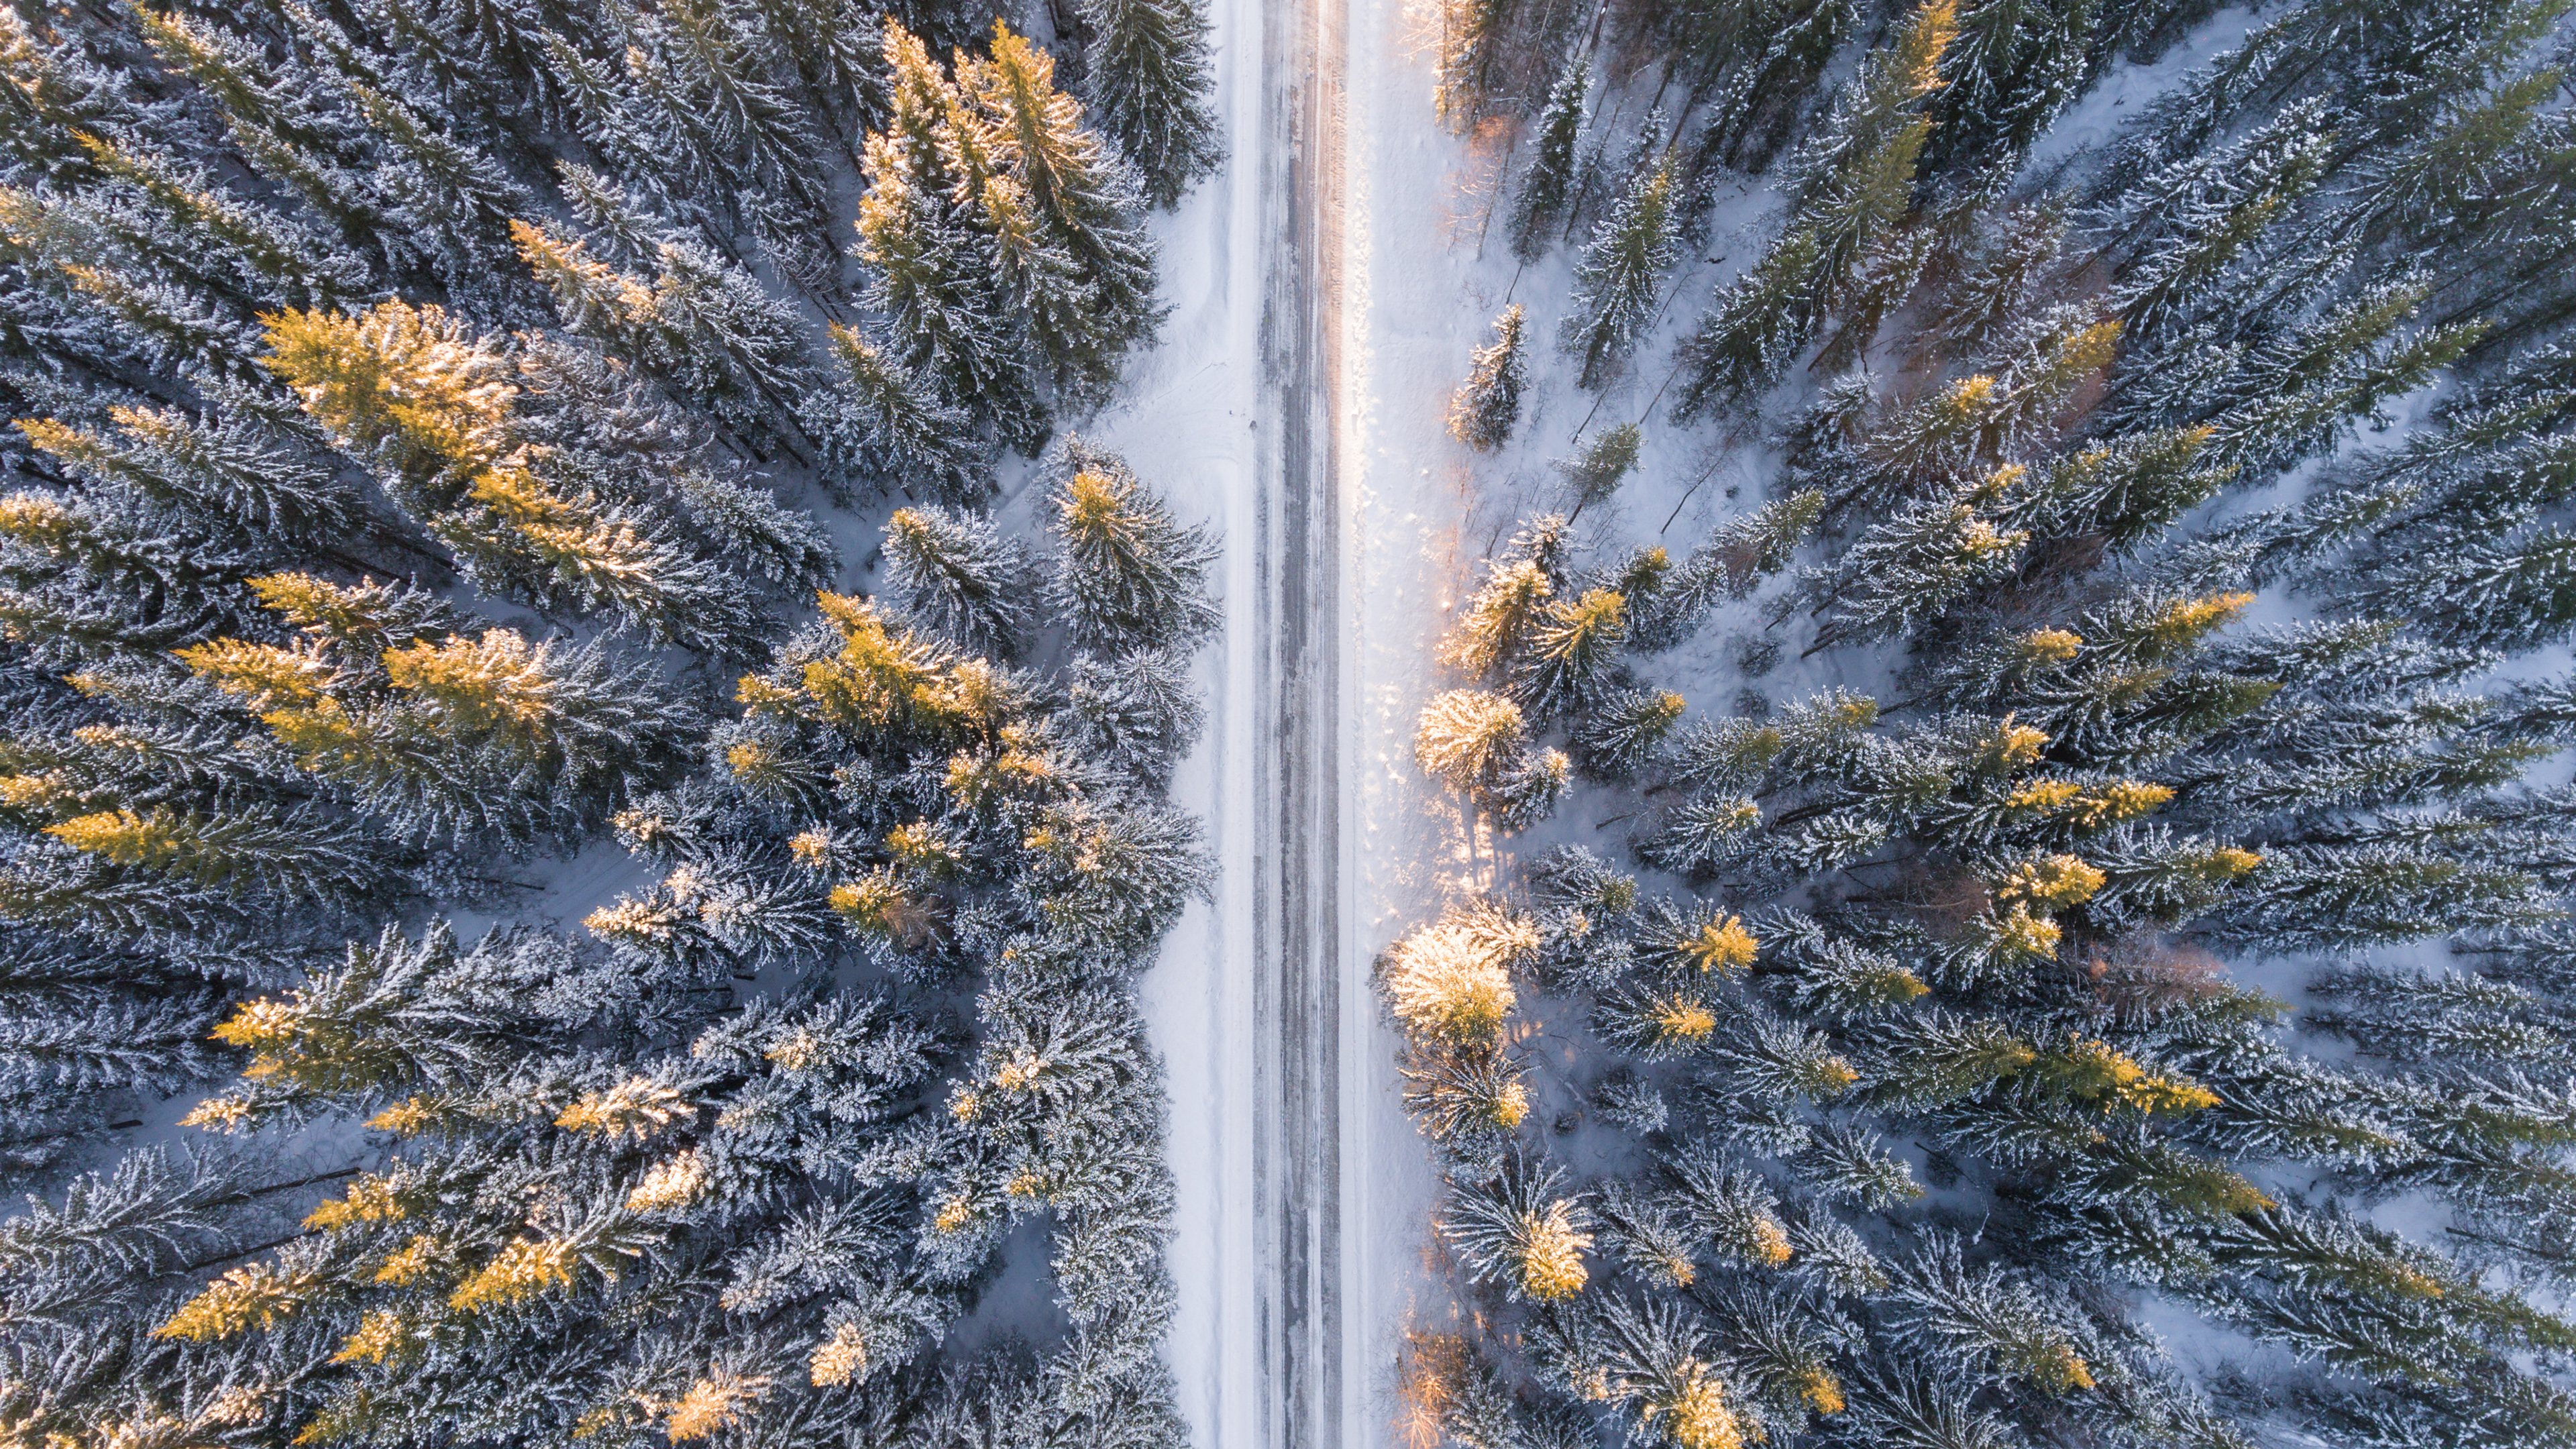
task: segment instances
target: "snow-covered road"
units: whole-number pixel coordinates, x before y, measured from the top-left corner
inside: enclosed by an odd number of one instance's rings
[[[1440,208],[1457,144],[1430,124],[1427,62],[1404,55],[1400,0],[1214,0],[1219,96],[1232,160],[1165,224],[1165,293],[1175,309],[1122,404],[1093,431],[1225,536],[1225,628],[1201,666],[1211,720],[1175,791],[1204,822],[1223,871],[1212,898],[1184,920],[1146,984],[1147,1009],[1169,1072],[1173,1109],[1170,1154],[1181,1194],[1171,1259],[1182,1307],[1169,1352],[1196,1444],[1328,1447],[1386,1442],[1396,1339],[1433,1279],[1422,1261],[1433,1179],[1397,1099],[1395,1045],[1367,984],[1373,954],[1455,868],[1454,826],[1428,814],[1409,765],[1409,725],[1430,680],[1429,644],[1448,596],[1464,490],[1408,461],[1444,456],[1438,414],[1463,310]]]

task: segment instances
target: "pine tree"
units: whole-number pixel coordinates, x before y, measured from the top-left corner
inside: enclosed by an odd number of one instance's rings
[[[1588,712],[1573,728],[1573,758],[1587,780],[1619,782],[1635,775],[1670,734],[1685,705],[1682,696],[1666,691],[1639,689],[1622,692]]]
[[[1452,435],[1475,450],[1488,453],[1502,446],[1519,420],[1522,394],[1528,380],[1522,340],[1523,309],[1517,304],[1507,307],[1493,322],[1495,340],[1472,354],[1470,375],[1451,399],[1446,423]]]
[[[1960,600],[1973,587],[2003,577],[2030,536],[2025,530],[1999,530],[1990,519],[2025,483],[2025,472],[2017,465],[1893,518],[1852,547],[1833,573],[1811,576],[1819,611],[1834,609],[1809,651],[1904,632]]]
[[[1518,833],[1551,816],[1572,783],[1573,766],[1570,757],[1555,748],[1525,751],[1496,775],[1489,786],[1479,793],[1478,802],[1499,832]]]
[[[1892,1264],[1890,1292],[1902,1306],[1899,1332],[1910,1343],[1927,1352],[1948,1351],[2022,1381],[2043,1393],[2064,1394],[2094,1386],[2091,1368],[2049,1304],[2031,1288],[1993,1269],[1968,1266],[1955,1240],[1944,1240],[1914,1259]]]
[[[1829,306],[1834,305],[1861,261],[1909,211],[1915,168],[1932,127],[1920,104],[1940,86],[1940,67],[1956,31],[1956,7],[1952,0],[1932,0],[1915,10],[1891,45],[1871,56],[1820,132],[1793,160],[1790,196],[1792,234],[1812,233],[1816,253],[1812,272]]]
[[[1964,7],[1958,17],[1958,38],[1944,59],[1944,88],[1934,135],[1945,143],[1941,149],[1954,155],[1977,150],[2025,151],[2091,79],[2091,54],[2101,21],[2099,5],[2077,0],[1988,0]]]
[[[551,290],[564,324],[664,379],[685,396],[743,427],[788,414],[790,397],[803,392],[808,376],[799,326],[793,316],[742,270],[685,241],[662,241],[656,246],[658,273],[649,284],[588,259],[581,243],[567,243],[526,222],[512,220],[509,231],[520,255]]]
[[[2121,213],[2152,229],[2125,270],[2113,299],[2134,332],[2149,333],[2164,325],[2264,233],[2278,214],[2319,183],[2330,145],[2320,107],[2292,109],[2227,152],[2198,160],[2177,174],[2152,177],[2120,206]]]
[[[123,486],[205,521],[220,520],[245,533],[270,532],[316,545],[334,544],[359,518],[359,502],[336,472],[305,451],[288,446],[255,414],[234,413],[212,423],[176,409],[141,409],[118,406],[108,411],[118,431],[110,436],[51,421],[23,420],[16,425],[35,446],[59,459],[78,476],[104,486]]]
[[[271,319],[269,367],[294,387],[306,411],[338,445],[375,462],[390,493],[460,555],[468,570],[500,590],[584,611],[605,610],[648,637],[719,651],[743,651],[759,616],[748,588],[739,578],[691,552],[666,521],[646,509],[560,488],[527,466],[542,459],[519,447],[515,429],[518,393],[503,353],[471,336],[436,307],[414,309],[397,300],[357,318],[287,312]]]
[[[1808,341],[1823,305],[1815,274],[1822,243],[1816,230],[1792,229],[1755,264],[1726,287],[1679,350],[1689,378],[1673,409],[1675,419],[1685,422],[1759,394],[1775,384]]]
[[[1597,1317],[1605,1361],[1601,1375],[1608,1396],[1634,1418],[1635,1427],[1657,1435],[1676,1449],[1739,1449],[1747,1441],[1729,1388],[1714,1369],[1703,1326],[1690,1311],[1668,1301],[1620,1298],[1610,1300]]]
[[[355,900],[381,886],[384,868],[342,827],[253,807],[217,814],[184,813],[161,808],[142,813],[130,808],[81,814],[47,827],[46,833],[72,848],[115,863],[179,877],[198,886],[233,892],[255,892],[286,900]]]
[[[256,581],[264,601],[323,649],[379,672],[387,688],[376,694],[349,690],[347,670],[324,653],[224,640],[189,649],[181,656],[193,672],[248,702],[301,768],[350,792],[359,803],[416,838],[496,836],[515,843],[603,816],[635,782],[648,781],[673,766],[694,720],[646,667],[618,660],[597,642],[568,651],[495,628],[470,641],[451,633],[457,617],[414,593],[381,585],[354,590],[302,575],[275,575]]]
[[[98,219],[172,268],[185,270],[214,285],[237,287],[262,301],[309,307],[351,304],[370,290],[368,273],[354,258],[297,227],[225,195],[201,173],[180,167],[159,156],[129,151],[88,131],[75,133],[101,172],[123,183],[160,224],[146,231],[123,225],[112,212]]]
[[[508,254],[505,226],[509,217],[527,212],[533,199],[491,156],[434,126],[401,101],[370,86],[354,83],[348,87],[368,128],[391,154],[371,175],[371,188],[381,199],[385,221],[405,238],[404,248],[427,257],[446,279],[452,298],[490,295],[497,309],[506,309],[508,293],[494,282],[511,275],[501,262]]]
[[[1793,550],[1824,511],[1824,495],[1811,488],[1723,524],[1679,565],[1632,622],[1630,647],[1648,654],[1679,646],[1721,601],[1748,597],[1765,577],[1785,567]]]
[[[1394,943],[1377,964],[1380,984],[1397,1019],[1419,1040],[1468,1044],[1491,1041],[1518,1002],[1511,976],[1512,967],[1538,943],[1526,923],[1487,902],[1448,911],[1441,919]]]

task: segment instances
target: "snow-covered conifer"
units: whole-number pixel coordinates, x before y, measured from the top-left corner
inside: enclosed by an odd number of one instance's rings
[[[847,474],[905,491],[916,487],[935,500],[961,505],[979,502],[988,487],[989,461],[964,409],[943,400],[919,376],[892,358],[886,349],[859,330],[834,324],[830,332],[833,385],[808,399],[804,425],[822,440],[827,461]]]
[[[1627,780],[1635,775],[1667,738],[1685,706],[1682,696],[1668,691],[1635,688],[1603,701],[1577,720],[1572,731],[1573,759],[1586,778],[1603,782]]]
[[[1634,422],[1612,426],[1593,436],[1576,456],[1561,465],[1577,501],[1569,522],[1585,507],[1609,497],[1635,466],[1643,440],[1642,428]]]
[[[1524,262],[1535,261],[1554,240],[1573,197],[1591,75],[1589,51],[1573,51],[1550,89],[1537,121],[1533,158],[1523,174],[1510,217],[1513,253]]]
[[[1591,1278],[1583,1253],[1592,1245],[1591,1216],[1583,1196],[1572,1191],[1565,1170],[1517,1151],[1507,1156],[1499,1173],[1486,1182],[1456,1184],[1442,1215],[1442,1229],[1476,1280],[1498,1284],[1509,1297],[1543,1303],[1560,1301],[1580,1294]]]
[[[1121,159],[1105,153],[1097,135],[1081,125],[1079,104],[1054,88],[1052,56],[997,23],[989,60],[962,59],[956,84],[981,114],[994,165],[1010,174],[1025,195],[1034,221],[1047,239],[1065,249],[1094,295],[1102,322],[1099,338],[1055,359],[1059,375],[1099,383],[1117,347],[1146,341],[1160,318],[1153,304],[1154,254],[1137,215],[1143,203],[1135,178]]]
[[[870,305],[887,319],[888,337],[902,366],[931,378],[943,396],[991,420],[1006,440],[1025,444],[1040,435],[1042,411],[1027,382],[1027,342],[1000,310],[990,243],[918,175],[911,148],[935,142],[877,134],[869,137],[866,152],[869,187],[857,221],[860,254],[871,269]]]
[[[1518,658],[1563,579],[1564,536],[1569,526],[1563,518],[1549,515],[1523,530],[1490,566],[1486,582],[1467,603],[1464,615],[1439,645],[1439,658],[1478,677],[1495,677]]]
[[[1603,387],[1618,373],[1657,312],[1657,290],[1674,261],[1684,200],[1676,160],[1667,154],[1641,169],[1623,190],[1608,216],[1598,225],[1579,265],[1561,345],[1568,354],[1582,357],[1579,385],[1591,390]]]
[[[1216,607],[1205,591],[1206,573],[1216,554],[1213,540],[1204,527],[1185,527],[1173,521],[1168,506],[1150,494],[1121,459],[1070,439],[1065,446],[1062,480],[1053,494],[1050,527],[1060,549],[1049,594],[1081,646],[1114,653],[1194,643],[1217,623]]]
[[[1208,23],[1193,0],[1085,0],[1079,10],[1090,33],[1085,50],[1086,87],[1100,127],[1141,175],[1148,200],[1158,206],[1170,207],[1192,183],[1212,170],[1221,158],[1217,124],[1206,103],[1212,88],[1206,37]]]
[[[1078,660],[1068,690],[1068,708],[1091,749],[1154,791],[1166,787],[1179,760],[1196,740],[1204,716],[1188,675],[1185,656],[1177,649],[1136,651],[1106,659],[1085,655]]]
[[[1544,748],[1528,751],[1501,769],[1482,793],[1480,803],[1499,832],[1519,833],[1551,815],[1572,783],[1573,766],[1570,757],[1560,750]]]
[[[1618,656],[1628,631],[1626,599],[1617,592],[1595,588],[1575,598],[1554,601],[1544,606],[1529,633],[1528,645],[1511,679],[1512,694],[1534,718],[1547,719],[1588,709],[1607,695],[1619,673]]]
[[[899,509],[886,526],[885,543],[888,587],[901,599],[907,615],[963,648],[1008,659],[1019,653],[1032,620],[1036,573],[1025,549],[1002,536],[989,520],[934,507]]]
[[[1493,451],[1507,441],[1520,416],[1522,393],[1527,384],[1527,367],[1523,349],[1523,309],[1516,303],[1500,313],[1493,324],[1494,341],[1476,350],[1472,357],[1470,375],[1451,399],[1446,423],[1453,437],[1482,453]]]
[[[1457,791],[1474,792],[1490,784],[1517,759],[1525,740],[1521,711],[1508,697],[1487,691],[1452,690],[1434,697],[1424,708],[1416,732],[1415,755],[1422,767]]]
[[[1955,496],[1921,505],[1889,521],[1851,548],[1831,575],[1818,574],[1811,582],[1822,608],[1834,609],[1810,651],[1843,643],[1881,638],[1905,631],[1961,599],[1972,587],[1998,579],[2013,566],[2028,531],[1997,529],[1991,519],[2025,483],[2025,471],[2016,464],[1956,492]]]

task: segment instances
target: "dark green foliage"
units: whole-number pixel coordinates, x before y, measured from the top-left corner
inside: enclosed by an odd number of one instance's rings
[[[1523,309],[1517,305],[1506,308],[1494,321],[1495,340],[1474,353],[1469,377],[1452,398],[1447,422],[1452,435],[1478,451],[1491,452],[1506,442],[1520,418],[1523,392],[1528,382],[1523,336]]]
[[[1115,141],[1143,178],[1146,195],[1156,205],[1170,207],[1192,182],[1214,169],[1222,155],[1216,120],[1206,106],[1213,83],[1208,73],[1207,22],[1192,0],[1085,0],[1080,10],[1089,32],[1084,60],[1096,125]]]
[[[846,0],[367,0],[352,5],[10,7],[0,27],[0,390],[10,408],[0,558],[0,1180],[32,1195],[0,1229],[0,1413],[18,1434],[67,1445],[132,1438],[318,1445],[937,1441],[977,1422],[1068,1442],[1173,1445],[1183,1432],[1158,1350],[1172,1317],[1162,1089],[1131,981],[1207,873],[1193,822],[1160,798],[1200,723],[1186,651],[1214,617],[1198,583],[1214,545],[1129,488],[1075,573],[1098,608],[1052,612],[1035,561],[983,517],[997,447],[1042,442],[1052,409],[1094,405],[1159,315],[1135,175],[1051,83],[1051,58],[971,4],[899,4],[888,18]],[[1215,164],[1203,25],[1188,7],[1102,6],[1092,92],[1167,204]],[[1071,1333],[969,1362],[948,1340],[1005,1270],[1051,1286],[1023,1327]],[[839,538],[868,538],[891,510],[879,602],[835,593]],[[1044,1215],[1045,1268],[995,1256],[996,1231]],[[875,512],[829,528],[794,503],[814,492]]]
[[[1495,551],[1440,657],[1516,702],[1510,759],[1565,745],[1582,776],[1557,811],[1625,836],[1633,880],[1581,847],[1529,852],[1392,952],[1385,990],[1409,1038],[1408,1097],[1450,1188],[1442,1220],[1471,1309],[1443,1361],[1415,1347],[1460,1443],[1541,1444],[1561,1413],[1689,1449],[1815,1437],[1851,1445],[2576,1443],[2559,1300],[2571,1270],[2566,1069],[2576,1054],[2565,748],[2576,736],[2556,657],[2576,629],[2576,470],[2560,234],[2564,101],[2564,4],[2291,4],[2152,98],[2117,68],[2187,35],[2206,7],[1970,0],[1862,11],[1877,41],[1819,117],[1813,82],[1757,99],[1748,78],[1793,71],[1800,6],[1613,7],[1604,114],[1686,99],[1703,173],[1806,131],[1750,255],[1680,347],[1662,421],[1776,502],[1724,508],[1710,541],[1674,562],[1654,516],[1544,521]],[[1596,647],[1610,635],[1712,702],[1803,649],[1802,682],[1701,717]],[[2120,143],[2083,154],[2050,124],[2106,74],[2146,113]],[[1446,962],[1475,1033],[1424,1013],[1426,961]],[[1729,620],[1731,660],[1692,639],[1703,619],[1760,594]],[[1570,306],[1591,326],[1599,260]],[[1490,1111],[1506,1080],[1527,1114]]]

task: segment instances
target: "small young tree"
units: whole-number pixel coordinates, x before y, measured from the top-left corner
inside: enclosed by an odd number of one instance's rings
[[[1609,497],[1635,466],[1643,440],[1640,424],[1623,423],[1595,435],[1576,457],[1560,465],[1574,492],[1577,505],[1568,518],[1569,524],[1588,505]]]
[[[1493,327],[1495,340],[1473,353],[1469,378],[1452,397],[1447,417],[1449,432],[1460,441],[1479,452],[1492,452],[1506,442],[1519,419],[1523,391],[1528,380],[1523,344],[1523,307],[1513,303],[1496,318]]]
[[[1571,759],[1561,751],[1552,748],[1527,751],[1500,771],[1480,796],[1479,803],[1500,833],[1517,834],[1551,815],[1570,787],[1573,769]]]

